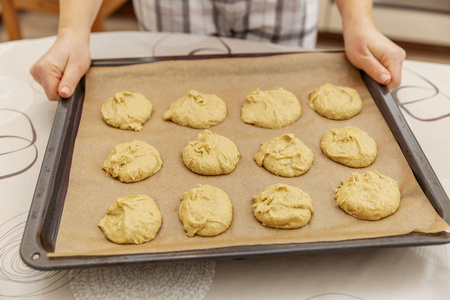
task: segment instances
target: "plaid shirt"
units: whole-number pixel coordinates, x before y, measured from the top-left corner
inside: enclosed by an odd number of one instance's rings
[[[141,30],[151,31],[176,32],[210,35],[239,38],[260,41],[264,41],[291,46],[300,46],[314,49],[317,37],[317,28],[319,4],[319,0],[133,0],[135,11]]]

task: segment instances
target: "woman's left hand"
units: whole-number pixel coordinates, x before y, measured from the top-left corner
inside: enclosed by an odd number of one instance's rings
[[[377,82],[384,85],[389,85],[390,88],[394,88],[400,85],[401,81],[402,69],[403,62],[406,56],[405,51],[382,34],[374,26],[356,26],[356,28],[347,28],[344,31],[345,52],[348,59],[354,66],[363,70]]]

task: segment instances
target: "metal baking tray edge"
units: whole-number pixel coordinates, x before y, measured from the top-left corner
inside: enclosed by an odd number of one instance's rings
[[[83,76],[72,97],[60,100],[58,106],[29,213],[20,248],[20,254],[24,262],[32,268],[43,270],[103,266],[121,264],[131,264],[210,259],[234,259],[293,254],[310,254],[402,247],[445,244],[450,242],[450,232],[444,232],[429,234],[414,232],[403,235],[366,239],[347,240],[343,241],[261,245],[239,246],[219,248],[161,253],[103,256],[75,256],[50,258],[47,254],[54,251],[55,244],[66,195],[72,155],[83,104],[85,88],[85,80]],[[450,202],[434,172],[387,87],[378,84],[361,70],[361,76],[402,150],[416,178],[428,199],[441,217],[450,225]],[[172,60],[183,60],[240,57],[256,57],[288,54],[290,53],[265,53],[261,54],[236,54],[168,57],[129,59],[101,60],[93,61],[92,66],[118,66]],[[66,140],[66,136],[73,138]]]

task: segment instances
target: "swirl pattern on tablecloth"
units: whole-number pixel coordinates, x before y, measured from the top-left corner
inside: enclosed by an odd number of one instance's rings
[[[359,297],[347,294],[334,292],[329,292],[331,293],[324,293],[307,298],[304,300],[319,299],[339,300],[346,300],[351,299],[364,300],[364,298]]]
[[[410,116],[420,121],[426,122],[437,121],[445,118],[450,117],[450,96],[442,92],[433,82],[416,72],[407,68],[403,68],[404,74],[409,76],[404,76],[402,86],[394,89],[391,92],[396,103]]]
[[[0,171],[0,180],[15,176],[23,173],[32,167],[38,159],[38,150],[35,144],[37,137],[36,131],[30,118],[23,112],[13,109],[6,108],[2,109],[0,108],[1,115],[7,117],[17,120],[28,125],[20,128],[27,128],[30,132],[21,132],[20,135],[16,132],[9,133],[3,130],[0,139],[2,146],[0,150],[0,165],[2,165],[2,169]],[[24,151],[28,151],[25,156],[19,154]]]
[[[0,297],[11,298],[21,298],[38,296],[50,293],[66,285],[73,277],[77,276],[80,271],[74,271],[68,276],[69,271],[39,271],[28,267],[22,260],[19,253],[19,250],[23,232],[25,225],[25,221],[28,211],[26,211],[0,224],[0,286],[2,287],[0,291]]]
[[[206,36],[200,36],[194,35],[187,38],[183,35],[183,39],[177,38],[177,34],[166,34],[159,38],[152,46],[152,56],[156,57],[160,56],[159,53],[165,53],[161,56],[167,55],[166,52],[171,48],[176,50],[178,55],[192,56],[206,54],[231,54],[232,52],[230,47],[225,40],[220,37]],[[207,42],[208,47],[198,47],[197,45],[208,40],[214,40],[216,43]],[[183,46],[187,49],[185,53],[180,53],[179,50]],[[184,41],[184,45],[181,45],[180,41]],[[213,44],[213,47],[209,46],[209,44]],[[188,46],[192,46],[190,50]]]
[[[3,108],[7,108],[23,112],[32,104],[33,100],[33,94],[31,89],[28,85],[28,83],[14,77],[5,75],[0,75],[0,91],[2,91],[0,94],[0,106]],[[0,120],[0,126],[14,120],[18,115],[9,115],[3,116]]]
[[[69,283],[76,299],[148,299],[157,300],[186,299],[203,299],[212,283],[215,272],[215,261],[200,261],[198,262],[157,263],[153,264],[104,267],[85,269],[77,276],[75,271],[70,271],[70,277],[75,277],[73,281]]]

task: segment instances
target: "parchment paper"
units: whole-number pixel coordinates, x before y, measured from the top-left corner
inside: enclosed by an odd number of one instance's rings
[[[94,67],[87,73],[86,92],[80,125],[74,151],[67,196],[53,256],[78,255],[105,255],[162,252],[223,247],[228,246],[333,241],[398,235],[416,231],[429,233],[443,231],[450,228],[434,210],[417,183],[398,145],[360,77],[359,71],[349,64],[342,53],[308,53],[259,58],[244,58],[162,62],[122,67]],[[202,130],[184,127],[163,120],[162,116],[172,102],[188,93],[190,89],[216,94],[228,104],[228,115],[224,122],[210,128],[211,131],[227,137],[235,142],[241,153],[241,158],[236,168],[231,174],[219,176],[203,176],[192,173],[183,165],[181,151],[189,141],[194,140]],[[399,184],[402,196],[400,208],[393,216],[377,221],[363,221],[350,216],[336,206],[333,191],[353,172],[365,173],[370,170],[376,170],[396,180]],[[135,194],[146,194],[153,198],[161,210],[163,221],[161,229],[153,241],[140,245],[117,245],[107,240],[97,224],[117,198]],[[227,192],[233,203],[233,222],[227,231],[216,237],[187,237],[178,218],[178,207],[181,194],[198,184],[208,184],[216,186]],[[303,228],[292,230],[271,229],[262,226],[253,216],[252,197],[270,185],[281,182],[299,187],[312,197],[315,210],[311,222]],[[240,118],[240,110],[246,95],[256,89],[271,89],[280,87],[290,90],[300,99],[303,115],[292,125],[276,130],[259,128],[243,123]],[[123,183],[105,174],[101,167],[113,145],[134,140],[144,140],[158,149],[164,165],[159,173],[139,183]],[[311,169],[301,177],[289,178],[277,177],[257,165],[252,158],[259,150],[261,143],[286,133],[292,133],[312,149],[315,159]],[[322,136],[328,129],[354,125],[364,130],[376,140],[379,156],[371,166],[361,169],[353,169],[331,161],[321,151],[319,144]],[[123,131],[109,126],[102,120],[100,109],[105,100],[122,91],[138,92],[148,96],[154,107],[152,118],[145,124],[142,132]],[[363,99],[363,111],[351,120],[337,121],[324,119],[307,106],[309,92],[326,82],[356,88]]]

